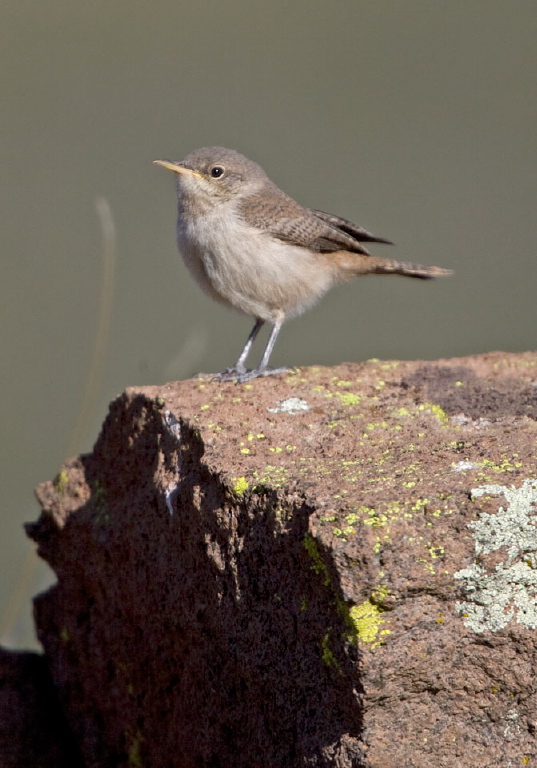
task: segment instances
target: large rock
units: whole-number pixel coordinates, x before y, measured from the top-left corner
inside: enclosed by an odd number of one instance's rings
[[[537,760],[536,638],[537,540],[534,511],[537,500],[537,354],[494,355],[430,363],[378,362],[308,370],[240,385],[193,380],[163,386],[130,389],[113,403],[93,453],[68,462],[53,481],[39,487],[43,515],[28,530],[59,579],[57,585],[36,599],[37,626],[67,718],[89,766],[288,768],[295,766],[365,766],[380,768],[521,766]]]
[[[0,647],[0,768],[83,768],[81,757],[61,711],[54,686],[44,657],[35,653],[10,651]]]

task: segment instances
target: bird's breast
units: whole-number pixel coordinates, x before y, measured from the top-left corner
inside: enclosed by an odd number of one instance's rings
[[[325,260],[307,249],[287,244],[242,221],[233,210],[224,208],[193,218],[179,216],[177,228],[178,247],[191,274],[205,292],[218,301],[249,315],[273,322],[283,314],[289,316],[298,314],[309,306],[333,284],[334,278]]]

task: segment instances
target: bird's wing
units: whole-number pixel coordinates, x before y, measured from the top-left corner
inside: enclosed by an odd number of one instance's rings
[[[372,242],[393,245],[393,242],[387,239],[377,237],[367,230],[344,218],[315,209],[311,211],[325,221],[346,233],[360,242]]]
[[[265,190],[262,196],[249,196],[240,201],[238,211],[244,221],[280,240],[298,246],[306,247],[318,252],[329,253],[341,250],[345,250],[368,255],[367,250],[361,241],[389,243],[389,241],[376,237],[366,230],[346,220],[333,215],[303,207],[276,187],[272,190]]]

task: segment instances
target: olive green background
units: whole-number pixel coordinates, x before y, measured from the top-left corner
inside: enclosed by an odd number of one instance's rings
[[[179,159],[196,147],[214,143],[230,146],[258,161],[282,188],[305,204],[345,216],[398,244],[378,251],[403,259],[454,268],[455,277],[433,283],[371,276],[334,291],[313,310],[284,328],[272,359],[275,365],[331,364],[370,358],[438,358],[500,349],[514,351],[535,348],[536,289],[537,17],[535,3],[492,0],[337,0],[234,0],[83,2],[3,0],[0,25],[1,283],[1,461],[3,501],[0,540],[0,612],[4,642],[14,647],[31,645],[29,595],[50,580],[43,565],[34,570],[21,524],[38,514],[31,490],[40,481],[53,477],[67,453],[90,450],[111,399],[129,385],[159,383],[225,367],[234,361],[250,328],[250,321],[212,304],[190,280],[175,248],[175,195],[172,175],[150,163],[156,157]],[[88,377],[101,301],[101,230],[94,202],[101,196],[108,200],[117,232],[115,293],[102,375],[93,390],[88,418],[76,429]]]

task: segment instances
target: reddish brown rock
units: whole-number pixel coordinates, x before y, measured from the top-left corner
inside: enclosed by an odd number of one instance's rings
[[[28,530],[58,577],[58,584],[35,601],[37,626],[69,721],[89,766],[259,767],[332,766],[477,768],[524,765],[537,761],[535,680],[537,613],[537,540],[534,511],[537,500],[537,354],[493,355],[431,363],[378,362],[308,370],[240,385],[197,380],[129,390],[114,402],[93,453],[67,463],[56,479],[38,489],[44,513]]]
[[[82,768],[83,764],[71,734],[68,729],[44,658],[38,654],[9,651],[0,648],[0,767],[5,768],[69,768]]]

